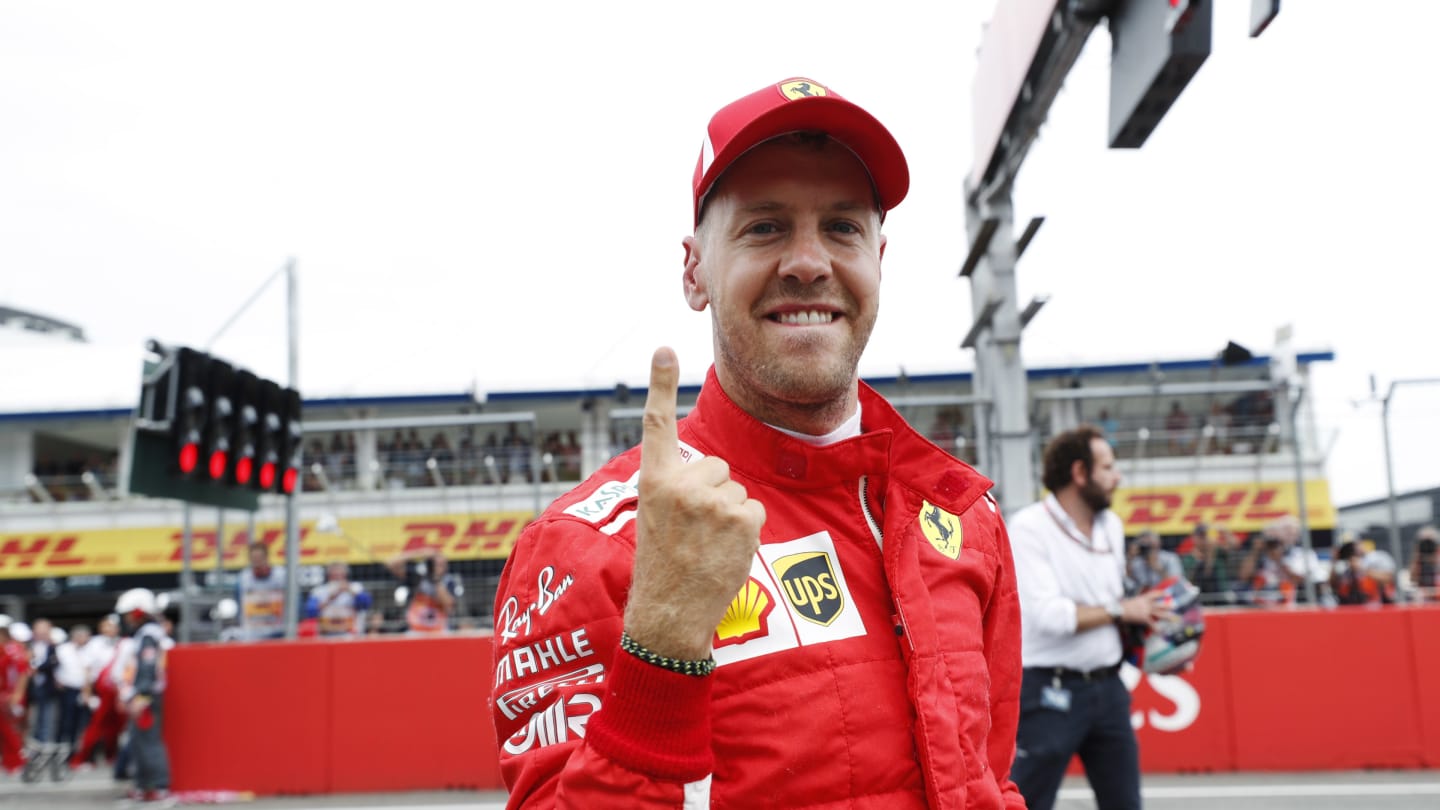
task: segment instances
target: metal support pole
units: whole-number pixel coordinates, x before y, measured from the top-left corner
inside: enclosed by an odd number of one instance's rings
[[[1389,544],[1398,571],[1406,569],[1401,554],[1401,542],[1394,476],[1389,421],[1391,399],[1395,389],[1395,384],[1393,381],[1382,402],[1382,431],[1387,483],[1387,501],[1389,521]]]
[[[296,638],[298,629],[299,595],[298,568],[299,564],[299,525],[297,511],[297,496],[302,486],[297,482],[296,491],[285,497],[286,529],[286,575],[285,638],[292,639]],[[293,257],[287,264],[288,378],[290,388],[299,391],[298,368],[298,300],[295,261]]]
[[[223,550],[225,543],[225,510],[222,508],[217,508],[216,526],[215,533],[215,544],[217,560],[223,560]]]
[[[193,593],[194,589],[192,563],[193,536],[192,527],[192,505],[187,501],[182,504],[182,554],[181,593],[179,643],[187,643],[191,641],[193,618]]]
[[[980,195],[967,188],[966,226],[972,242],[988,232],[990,236],[970,275],[973,316],[978,321],[988,316],[989,322],[973,339],[966,338],[975,352],[976,394],[992,404],[993,429],[985,431],[991,449],[982,455],[990,466],[980,471],[996,481],[1002,514],[1010,514],[1032,501],[1036,494],[1036,477],[1028,410],[1027,379],[1020,352],[1021,330],[1015,274],[1016,244],[1013,233],[1013,209],[1009,184]]]
[[[1297,416],[1304,393],[1304,387],[1293,386],[1287,381],[1283,383],[1286,400],[1290,402],[1289,418],[1295,473],[1295,482],[1301,541],[1306,554],[1305,565],[1305,592],[1308,604],[1318,605],[1318,597],[1310,565],[1311,560],[1314,559],[1313,544],[1310,531],[1301,445],[1297,422]]]
[[[1391,402],[1399,385],[1425,385],[1440,384],[1440,378],[1392,379],[1385,395],[1381,400],[1383,444],[1387,482],[1387,502],[1389,517],[1389,535],[1391,552],[1398,570],[1405,570],[1396,496],[1389,419]],[[1375,380],[1372,374],[1370,383],[1372,401],[1375,397]]]

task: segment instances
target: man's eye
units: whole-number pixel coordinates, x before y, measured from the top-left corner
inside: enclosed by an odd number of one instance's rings
[[[845,221],[839,221],[831,224],[831,229],[846,234],[856,234],[860,232],[858,227],[853,223]]]
[[[765,235],[777,232],[777,228],[775,224],[771,222],[754,223],[747,229],[747,233],[759,235]]]

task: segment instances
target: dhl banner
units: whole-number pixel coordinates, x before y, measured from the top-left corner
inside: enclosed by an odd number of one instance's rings
[[[337,559],[356,564],[380,562],[403,551],[428,547],[439,548],[451,560],[507,558],[522,528],[532,519],[533,512],[491,512],[487,513],[359,517],[339,520],[339,532],[317,532],[313,521],[301,522],[299,557],[303,564],[323,564]],[[182,567],[182,531],[178,525],[116,529],[83,529],[48,533],[0,534],[0,578],[24,578],[96,574],[107,575],[178,572]],[[216,533],[213,526],[192,529],[192,564],[196,569],[213,568],[216,555]],[[221,550],[227,568],[245,566],[250,538],[244,523],[233,529],[228,526]],[[283,523],[256,523],[256,539],[267,545],[276,564],[285,562]]]
[[[1126,533],[1132,535],[1148,529],[1163,535],[1186,535],[1200,522],[1245,533],[1257,531],[1273,521],[1288,515],[1299,517],[1299,506],[1294,482],[1267,481],[1163,486],[1116,490],[1111,509],[1123,520]],[[1310,529],[1332,529],[1336,523],[1336,510],[1331,501],[1327,481],[1321,478],[1305,481],[1305,498]]]

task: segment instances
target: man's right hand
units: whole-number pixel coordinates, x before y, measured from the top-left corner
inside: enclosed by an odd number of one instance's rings
[[[1160,591],[1149,591],[1121,601],[1122,613],[1121,621],[1128,624],[1144,625],[1153,629],[1159,621],[1171,619],[1176,616],[1165,601],[1165,594]]]
[[[700,660],[709,656],[712,636],[730,603],[747,579],[765,518],[764,507],[730,478],[728,464],[720,458],[706,457],[687,464],[680,459],[676,420],[679,371],[674,351],[660,347],[652,358],[651,379],[644,411],[637,514],[637,540],[631,588],[625,615],[625,628],[634,641],[658,655],[685,660]]]

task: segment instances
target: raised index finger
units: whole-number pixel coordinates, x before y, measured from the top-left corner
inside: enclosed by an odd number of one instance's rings
[[[650,381],[644,408],[641,465],[652,470],[665,468],[678,463],[678,441],[676,419],[678,388],[678,361],[673,350],[667,347],[661,347],[653,354]]]

